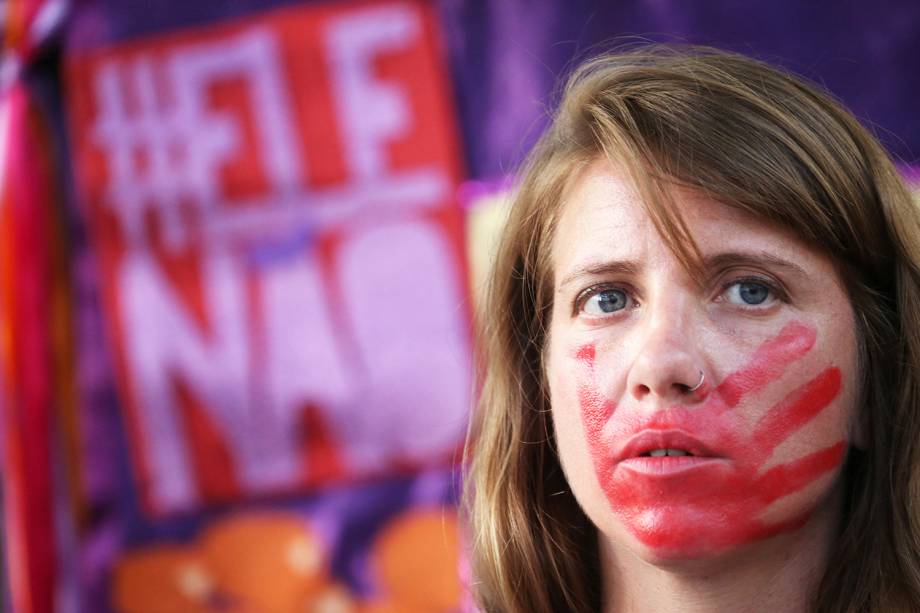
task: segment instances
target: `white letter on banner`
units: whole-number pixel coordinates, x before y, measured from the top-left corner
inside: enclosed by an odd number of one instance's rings
[[[298,443],[293,437],[301,425],[302,411],[309,402],[328,416],[347,399],[353,383],[343,366],[343,359],[335,333],[337,327],[330,316],[328,298],[322,284],[316,260],[307,252],[290,262],[276,263],[265,270],[262,290],[267,348],[266,365],[266,403],[262,408],[266,418],[272,420],[274,435],[266,441],[275,446],[275,469],[279,475],[287,474],[292,479],[298,478],[305,464],[299,453]],[[348,444],[348,440],[340,440],[340,448]]]
[[[264,161],[267,177],[275,194],[282,194],[300,190],[302,186],[302,155],[297,141],[293,116],[287,96],[287,85],[280,71],[278,46],[271,30],[260,28],[247,31],[228,41],[187,49],[177,53],[171,58],[170,71],[177,91],[177,105],[190,121],[199,121],[210,112],[204,107],[208,87],[217,82],[243,77],[250,93],[254,119],[258,128],[259,159]],[[202,184],[202,196],[224,201],[223,195],[217,194],[212,186]],[[193,169],[196,176],[209,177],[214,176],[214,169],[205,165]],[[207,131],[199,127],[195,139],[208,139]]]
[[[153,259],[140,253],[126,256],[121,279],[124,331],[129,375],[137,405],[144,451],[151,478],[151,498],[156,509],[163,512],[186,510],[199,502],[187,445],[192,444],[184,430],[173,383],[180,379],[201,402],[231,452],[238,479],[246,492],[253,493],[296,484],[298,478],[296,430],[291,426],[294,415],[265,412],[265,407],[254,403],[247,318],[243,288],[243,270],[228,256],[216,254],[204,258],[202,276],[205,310],[210,318],[207,331],[200,330],[175,295]],[[287,363],[286,367],[296,372],[302,365]]]
[[[436,227],[426,222],[403,222],[358,230],[340,252],[339,273],[344,311],[363,358],[363,385],[354,401],[335,416],[339,439],[348,441],[347,450],[352,466],[373,470],[395,460],[422,461],[436,459],[459,446],[466,428],[470,390],[469,342],[464,297],[457,283],[458,274],[448,245]]]
[[[385,144],[407,131],[410,120],[410,108],[404,94],[394,86],[373,78],[373,63],[376,53],[408,46],[418,34],[418,16],[406,6],[391,6],[365,10],[336,19],[327,29],[326,42],[330,65],[330,72],[340,123],[345,134],[347,158],[352,172],[361,180],[373,179],[385,173]]]
[[[156,510],[164,512],[187,510],[198,502],[199,496],[195,486],[193,467],[189,458],[189,438],[184,431],[173,382],[180,379],[208,409],[213,420],[221,429],[241,469],[245,467],[246,438],[250,421],[249,355],[240,275],[228,257],[205,257],[201,274],[206,311],[209,317],[209,332],[201,331],[173,292],[155,260],[146,253],[128,253],[122,264],[120,283],[128,376],[136,403],[146,462],[150,473],[150,498]]]

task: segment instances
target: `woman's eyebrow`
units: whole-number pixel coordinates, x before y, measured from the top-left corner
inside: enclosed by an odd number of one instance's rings
[[[778,267],[801,276],[807,276],[806,271],[796,263],[784,259],[770,252],[725,252],[704,256],[702,263],[704,270],[709,271],[724,269],[736,266],[757,266]],[[561,291],[568,285],[581,278],[609,275],[637,275],[642,267],[640,263],[633,261],[607,261],[589,263],[577,267],[561,280],[556,291]]]
[[[582,277],[600,276],[612,274],[625,275],[636,275],[642,266],[637,262],[631,261],[606,261],[604,262],[589,263],[578,267],[564,277],[559,284],[557,291],[561,290],[569,284]]]
[[[740,252],[726,252],[704,256],[703,261],[704,268],[709,271],[728,268],[735,266],[761,266],[776,267],[786,269],[790,272],[803,276],[807,276],[806,271],[796,263],[786,260],[770,252],[763,251],[754,253]]]

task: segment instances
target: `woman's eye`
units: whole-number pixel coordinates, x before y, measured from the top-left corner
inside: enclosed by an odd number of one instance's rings
[[[629,304],[629,297],[624,291],[617,289],[602,289],[589,296],[584,302],[582,308],[583,312],[589,315],[606,315],[626,308]]]
[[[726,293],[727,298],[730,303],[745,306],[756,306],[764,304],[774,297],[774,291],[767,285],[762,283],[750,281],[741,281],[733,283],[727,288]]]

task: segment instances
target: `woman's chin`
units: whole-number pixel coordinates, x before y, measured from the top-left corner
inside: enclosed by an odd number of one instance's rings
[[[639,559],[646,564],[667,571],[678,573],[692,573],[696,571],[708,572],[732,559],[737,555],[750,547],[749,545],[715,547],[710,543],[705,543],[695,539],[672,540],[664,543],[647,544],[635,536],[624,541],[620,541],[614,546],[614,550]]]
[[[766,524],[758,522],[732,523],[710,509],[696,509],[692,507],[666,507],[645,510],[621,518],[614,534],[610,534],[610,540],[626,545],[632,554],[649,564],[665,569],[705,567],[731,559],[757,545],[778,535],[795,531],[807,522],[807,516],[794,517],[774,524]]]

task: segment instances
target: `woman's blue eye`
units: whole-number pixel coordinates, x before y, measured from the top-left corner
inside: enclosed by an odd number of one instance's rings
[[[583,308],[584,312],[591,315],[600,315],[612,313],[624,309],[628,304],[629,298],[624,291],[616,289],[605,289],[596,292],[585,301]]]
[[[754,282],[737,282],[730,286],[727,294],[730,302],[734,304],[739,304],[753,306],[759,305],[767,301],[771,295],[771,288],[765,284]]]

